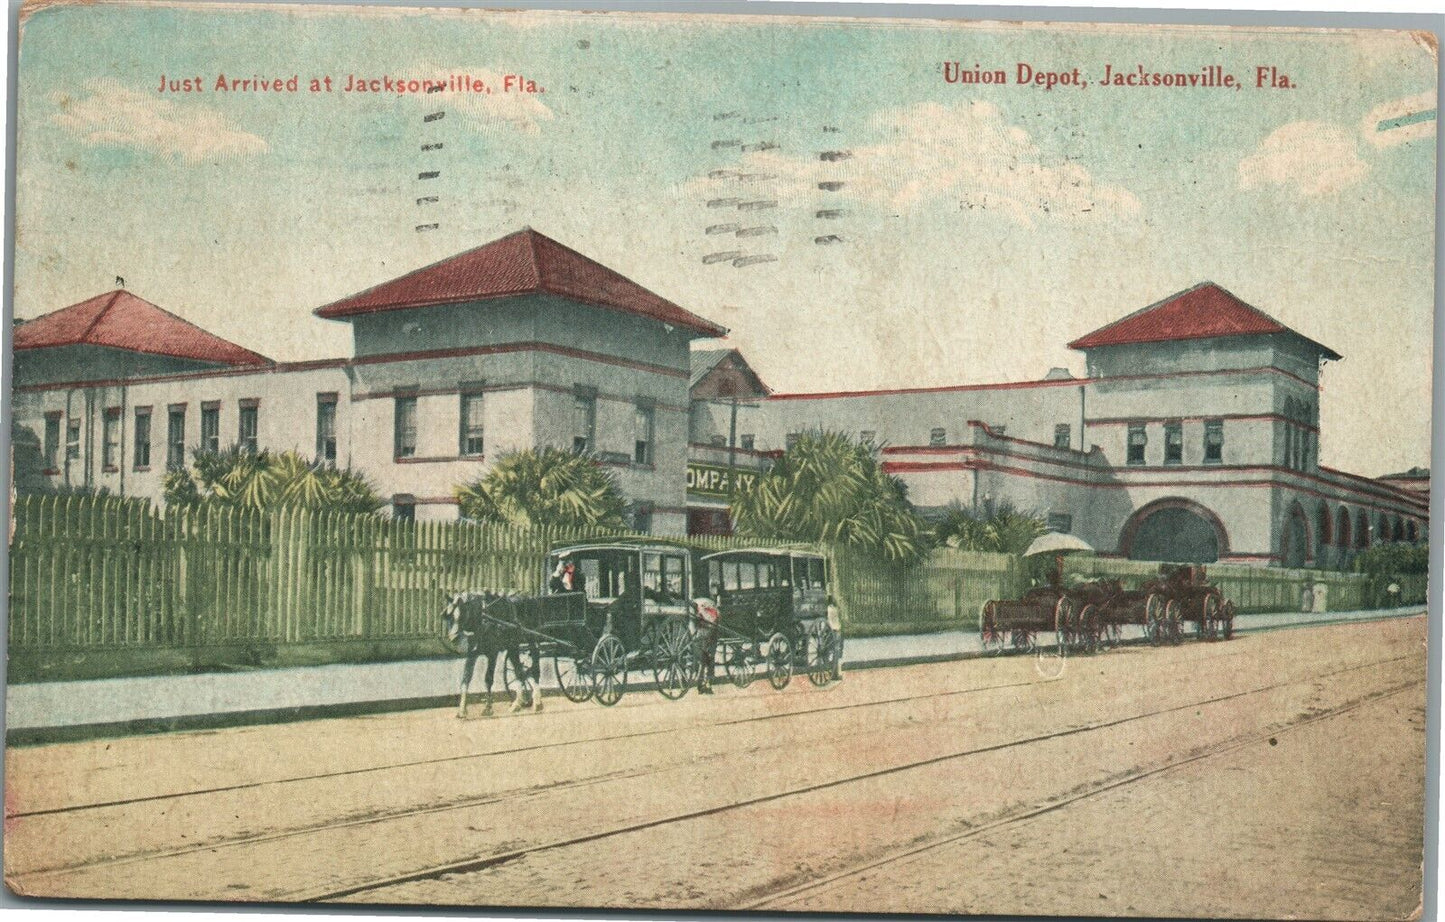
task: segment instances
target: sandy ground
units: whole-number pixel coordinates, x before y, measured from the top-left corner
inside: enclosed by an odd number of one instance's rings
[[[762,684],[671,704],[653,694],[630,696],[613,710],[551,702],[544,714],[461,721],[438,711],[11,749],[7,754],[6,878],[14,890],[34,895],[148,899],[347,900],[353,902],[790,909],[794,910],[1403,919],[1419,904],[1423,816],[1425,621],[1421,618],[1278,632],[1168,649],[1132,648],[1058,664],[1017,657],[865,671],[826,691],[796,682],[781,694]]]

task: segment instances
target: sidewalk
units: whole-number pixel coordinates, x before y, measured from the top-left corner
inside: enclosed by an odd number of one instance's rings
[[[455,701],[460,660],[444,658],[386,663],[347,664],[241,672],[139,677],[10,685],[6,694],[6,734],[11,743],[369,713],[438,706]],[[851,669],[958,659],[980,654],[979,636],[971,631],[848,639],[843,664]],[[1318,614],[1280,613],[1238,616],[1237,633],[1422,614],[1423,605],[1391,610]],[[555,687],[550,661],[543,660],[543,687]],[[501,675],[497,675],[493,690],[501,690]],[[480,689],[480,675],[473,682],[473,691]],[[1135,628],[1125,640],[1139,637]]]

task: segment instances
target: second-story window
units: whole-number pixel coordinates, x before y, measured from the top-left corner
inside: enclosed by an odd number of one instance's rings
[[[118,470],[120,462],[120,444],[121,410],[118,406],[105,409],[103,420],[103,444],[102,463],[104,470],[110,471]]]
[[[256,453],[258,449],[258,418],[259,408],[258,401],[251,399],[241,400],[239,407],[238,445],[244,451]]]
[[[946,445],[946,432],[944,427],[936,427],[931,430],[929,442],[930,446],[939,447]]]
[[[148,470],[151,462],[151,406],[135,407],[134,416],[133,446],[133,465],[136,470]]]
[[[463,391],[460,400],[460,423],[459,444],[460,454],[464,456],[480,456],[484,454],[484,398],[482,392],[474,391]]]
[[[1169,464],[1181,464],[1183,459],[1183,432],[1182,423],[1178,421],[1166,422],[1164,428],[1164,463]]]
[[[1205,463],[1217,464],[1222,463],[1223,447],[1224,441],[1223,420],[1205,420],[1204,437],[1204,446],[1203,459]]]
[[[1070,424],[1056,424],[1054,435],[1054,448],[1067,449],[1071,447],[1071,428]]]
[[[177,469],[183,467],[185,463],[185,423],[186,409],[184,405],[170,405],[168,412],[167,437],[167,469]]]
[[[637,405],[635,414],[634,434],[635,438],[633,462],[637,464],[653,464],[654,416],[654,408],[649,405]]]
[[[751,451],[755,449],[755,438],[754,434],[746,433],[739,436],[739,446],[744,450]]]
[[[1145,463],[1145,452],[1147,444],[1147,436],[1144,424],[1129,424],[1127,438],[1127,463],[1133,465],[1141,465]]]
[[[574,425],[573,450],[578,453],[585,453],[595,450],[596,396],[590,392],[580,392],[574,395]]]
[[[317,397],[316,448],[316,459],[324,463],[335,463],[337,456],[336,427],[337,393],[319,393]]]
[[[786,434],[785,439],[785,449],[791,449],[799,442],[802,436],[802,432],[791,432]]]
[[[417,398],[413,396],[400,396],[395,398],[394,421],[394,457],[399,458],[409,458],[416,456],[417,446]]]
[[[59,462],[59,449],[61,422],[61,413],[57,412],[46,413],[43,441],[43,454],[45,470],[48,472],[57,470]]]
[[[876,440],[876,430],[861,430],[859,440],[861,445],[872,446]]]
[[[219,402],[208,402],[202,403],[201,416],[201,450],[209,452],[219,452],[220,448],[220,406]]]

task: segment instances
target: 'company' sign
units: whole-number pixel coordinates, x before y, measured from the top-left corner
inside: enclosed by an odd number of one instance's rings
[[[748,488],[757,478],[756,472],[698,463],[688,463],[686,473],[687,492],[703,495],[722,496],[729,496],[734,488]]]

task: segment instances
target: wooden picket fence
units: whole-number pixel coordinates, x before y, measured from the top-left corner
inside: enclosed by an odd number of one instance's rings
[[[146,502],[105,497],[47,496],[19,498],[15,505],[11,555],[10,650],[278,644],[436,637],[439,613],[450,593],[472,587],[538,591],[544,555],[554,543],[606,537],[646,537],[617,532],[518,528],[462,522],[409,522],[375,516],[290,510],[263,513],[212,506],[170,509],[162,515]],[[732,537],[688,538],[693,546],[710,549],[758,545]]]
[[[544,554],[555,543],[602,538],[647,537],[616,532],[518,528],[462,522],[409,522],[374,516],[290,510],[263,513],[209,506],[158,511],[145,501],[77,496],[26,496],[14,503],[9,630],[10,653],[309,644],[356,641],[400,641],[437,637],[439,612],[449,593],[471,587],[538,591]],[[897,568],[841,550],[833,551],[835,592],[851,635],[977,629],[979,609],[987,599],[1015,598],[1029,586],[1029,567],[1016,556],[943,549],[915,567]],[[1358,574],[1211,564],[1208,575],[1243,612],[1302,610],[1305,590],[1325,585],[1327,610],[1355,610],[1380,604],[1380,589]],[[1077,555],[1066,560],[1066,570],[1088,578],[1119,577],[1132,586],[1157,575],[1158,564]],[[769,543],[729,537],[685,538],[694,547],[716,550]],[[1427,576],[1399,578],[1399,604],[1424,600]]]

